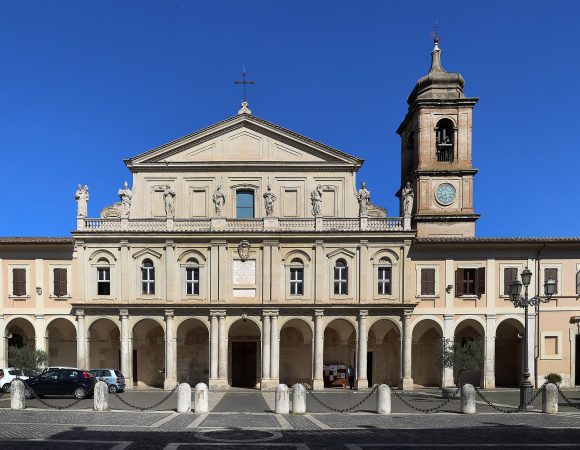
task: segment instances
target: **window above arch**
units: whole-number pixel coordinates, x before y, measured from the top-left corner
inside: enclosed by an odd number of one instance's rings
[[[436,156],[438,162],[453,162],[454,158],[454,140],[455,128],[454,123],[449,119],[446,118],[439,120],[435,129],[436,139]]]
[[[236,191],[236,218],[246,219],[255,218],[254,209],[254,191],[250,189],[241,189]]]
[[[334,295],[348,295],[348,267],[346,261],[343,259],[338,259],[335,264],[334,269]]]

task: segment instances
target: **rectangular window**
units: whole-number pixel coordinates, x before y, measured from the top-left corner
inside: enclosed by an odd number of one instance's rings
[[[378,295],[391,295],[391,267],[378,267]]]
[[[473,295],[480,296],[485,293],[485,268],[465,268],[456,270],[456,285],[455,287],[456,297],[459,297],[467,295]]]
[[[421,291],[420,295],[435,295],[435,268],[425,268],[421,270]]]
[[[254,218],[254,192],[251,190],[240,190],[236,192],[236,217],[244,219]]]
[[[67,288],[67,268],[55,268],[53,271],[53,295],[57,297],[64,297],[68,295]]]
[[[199,295],[199,267],[186,267],[186,295]]]
[[[544,283],[550,278],[552,278],[555,282],[556,280],[556,288],[554,294],[554,295],[558,295],[558,269],[556,268],[545,268],[544,271]]]
[[[26,289],[26,269],[22,268],[14,268],[12,273],[13,275],[13,290],[12,294],[15,296],[24,296],[27,294]]]
[[[348,295],[348,269],[346,265],[339,262],[334,268],[334,294],[339,295]]]
[[[510,292],[510,286],[512,282],[517,280],[518,278],[518,269],[516,268],[505,268],[504,271],[504,282],[503,295],[509,296]]]
[[[145,265],[141,268],[142,278],[142,294],[149,295],[155,294],[155,272],[153,266],[145,266]]]
[[[111,291],[110,286],[110,267],[97,267],[97,295],[102,296],[100,295],[106,296],[110,295]]]
[[[302,267],[290,267],[290,295],[303,295],[304,279],[304,272]]]

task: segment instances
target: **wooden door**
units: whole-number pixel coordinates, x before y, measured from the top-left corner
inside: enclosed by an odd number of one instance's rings
[[[257,342],[232,342],[232,387],[255,387],[256,383],[257,346]]]

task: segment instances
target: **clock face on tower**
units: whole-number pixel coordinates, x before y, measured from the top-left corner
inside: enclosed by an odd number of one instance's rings
[[[456,190],[452,184],[446,183],[441,183],[437,188],[435,194],[436,201],[440,204],[444,206],[448,206],[455,200],[456,194]]]

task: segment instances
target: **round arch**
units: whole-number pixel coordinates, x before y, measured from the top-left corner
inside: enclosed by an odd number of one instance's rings
[[[89,368],[94,369],[103,368],[120,369],[120,330],[117,321],[107,317],[97,317],[91,321],[87,328],[89,341],[88,356]],[[128,379],[130,374],[123,374]]]
[[[21,348],[26,345],[35,347],[36,339],[36,332],[34,324],[27,316],[12,316],[5,326],[5,333],[7,337],[6,356],[8,356],[10,347],[16,347]],[[10,361],[7,362],[10,366]]]
[[[311,258],[309,254],[304,251],[299,249],[295,249],[290,251],[282,258],[282,263],[286,262],[296,257],[303,258],[306,260],[303,262],[311,262]]]
[[[496,387],[514,387],[519,386],[522,368],[523,358],[523,340],[524,326],[520,321],[518,317],[505,317],[497,324],[495,334],[495,383]]]
[[[203,253],[198,250],[194,249],[189,249],[182,252],[177,259],[177,262],[180,263],[183,261],[187,261],[190,258],[194,258],[198,259],[204,263],[206,263],[206,257]]]
[[[348,380],[345,376],[348,366],[356,367],[356,349],[357,329],[356,325],[350,318],[344,317],[339,318],[332,318],[326,325],[324,329],[324,348],[323,365],[327,367],[324,373],[324,378],[325,386],[334,387],[344,387],[348,385]]]
[[[51,319],[46,326],[46,333],[49,361],[49,365],[58,366],[66,366],[73,367],[77,365],[77,330],[74,322],[68,318],[62,317],[57,317]]]
[[[290,317],[282,325],[280,329],[280,363],[279,376],[280,382],[290,386],[302,382],[306,382],[310,383],[312,379],[312,360],[313,332],[311,324],[302,318]]]
[[[468,322],[472,327],[478,331],[481,337],[485,337],[485,333],[486,327],[485,321],[481,318],[477,316],[473,315],[467,315],[462,317],[456,321],[454,323],[453,333],[455,334],[457,330],[462,328],[466,326],[465,323]],[[473,322],[477,323],[480,328],[475,324],[475,327]]]
[[[260,321],[257,318],[249,316],[246,317],[240,316],[236,317],[232,317],[233,319],[230,323],[226,330],[226,331],[229,335],[231,329],[237,324],[240,322],[246,323],[248,321],[253,323],[258,329],[261,332],[262,329]]]
[[[401,333],[400,324],[389,318],[379,318],[370,325],[369,329],[367,349],[368,353],[367,360],[367,377],[370,386],[378,383],[393,386],[397,385],[400,378],[401,362]]]
[[[255,388],[259,385],[261,378],[261,369],[261,354],[260,350],[261,334],[261,327],[254,318],[249,317],[245,318],[241,317],[232,322],[228,328],[228,377],[230,385],[234,387],[242,387]]]
[[[498,326],[502,323],[507,320],[513,320],[517,321],[523,328],[525,326],[523,318],[516,314],[508,314],[510,315],[505,315],[500,318],[496,321],[496,331]]]
[[[485,337],[485,326],[483,320],[475,316],[466,316],[455,324],[454,337],[455,345],[459,345],[463,347],[467,342],[476,340],[482,342]],[[481,386],[483,379],[483,367],[484,363],[482,360],[479,370],[469,371],[462,374],[461,381],[463,382],[467,382],[475,386]],[[456,380],[460,373],[456,367],[454,370],[454,377]]]
[[[147,318],[139,318],[133,326],[132,330],[133,344],[133,382],[140,386],[163,387],[165,376],[165,329],[157,318],[149,317]]]
[[[299,321],[304,322],[305,325],[309,327],[311,333],[313,334],[314,332],[314,326],[310,318],[301,316],[295,317],[290,316],[290,317],[281,318],[280,323],[280,329],[281,329],[289,322],[298,320]]]
[[[209,331],[206,323],[202,320],[198,318],[188,318],[179,323],[176,330],[177,344],[177,377],[179,382],[186,382],[193,386],[200,382],[209,384]]]
[[[412,377],[415,383],[424,386],[440,386],[442,377],[442,371],[438,366],[436,356],[439,349],[441,348],[443,336],[443,327],[440,321],[436,317],[426,316],[414,322],[412,329]]]
[[[430,315],[426,315],[428,316],[422,316],[416,319],[411,325],[410,331],[413,335],[415,327],[424,321],[430,321],[437,325],[437,327],[436,327],[441,335],[443,335],[444,325],[443,323],[438,317]]]

